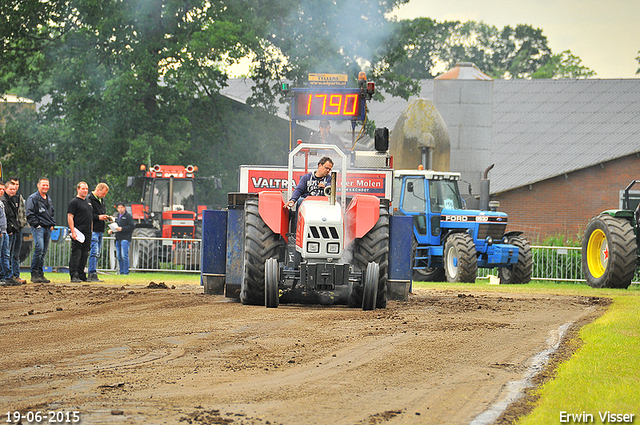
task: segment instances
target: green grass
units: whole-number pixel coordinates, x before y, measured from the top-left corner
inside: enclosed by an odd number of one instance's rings
[[[132,272],[128,275],[120,275],[108,273],[99,273],[99,278],[104,282],[99,284],[127,285],[147,285],[152,281],[156,283],[164,282],[167,286],[185,284],[200,284],[200,273],[170,272]],[[66,273],[45,273],[46,277],[53,283],[59,284],[62,283],[70,283],[70,276]],[[28,280],[29,274],[25,273],[20,276]]]
[[[486,285],[479,280],[476,284],[418,283],[413,286],[420,288],[494,292],[527,293],[594,296],[611,298],[614,302],[600,318],[580,330],[578,337],[583,343],[570,359],[558,367],[556,377],[542,386],[538,391],[539,397],[532,412],[518,421],[519,425],[557,424],[561,423],[561,412],[578,415],[584,412],[591,415],[589,423],[602,423],[599,413],[634,414],[633,423],[640,423],[640,285],[633,285],[627,290],[591,288],[585,284],[542,282],[536,281],[526,285]]]
[[[604,423],[600,420],[599,412],[606,412],[635,414],[635,423],[640,422],[640,295],[637,291],[612,296],[613,302],[605,314],[595,321],[581,329],[579,337],[584,343],[570,360],[558,366],[556,378],[544,385],[539,391],[540,398],[534,411],[517,423],[524,424],[558,423],[560,419],[560,411],[578,414],[585,412],[593,415],[594,423]]]

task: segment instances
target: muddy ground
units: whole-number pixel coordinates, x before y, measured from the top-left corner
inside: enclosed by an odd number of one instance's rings
[[[488,423],[486,412],[507,396],[507,383],[520,380],[531,372],[532,357],[558,342],[559,333],[570,324],[582,325],[602,313],[607,300],[574,296],[548,296],[442,290],[415,290],[407,302],[391,301],[385,310],[365,311],[344,307],[282,305],[277,309],[243,305],[220,296],[204,295],[202,286],[192,285],[153,289],[146,285],[119,287],[103,284],[33,284],[0,288],[0,411],[2,423],[7,419],[5,412],[77,412],[82,424],[346,424],[451,424]],[[511,417],[522,412],[516,408]]]

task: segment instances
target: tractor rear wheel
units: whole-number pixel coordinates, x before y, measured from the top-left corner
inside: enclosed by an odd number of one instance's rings
[[[278,286],[279,276],[279,267],[278,260],[274,258],[268,258],[265,264],[265,304],[267,308],[277,308],[279,305],[279,290]]]
[[[518,262],[508,267],[500,267],[498,272],[501,284],[525,284],[530,282],[532,271],[532,254],[530,244],[528,240],[521,236],[513,236],[508,238],[508,243],[517,247],[519,251]]]
[[[354,241],[350,248],[352,252],[352,263],[355,270],[360,271],[366,270],[370,262],[374,262],[378,264],[379,268],[379,276],[377,288],[376,304],[376,308],[386,308],[387,298],[388,263],[389,249],[389,211],[386,205],[380,204],[380,210],[379,219],[371,230],[361,238]],[[363,285],[354,284],[349,297],[348,305],[352,307],[362,307]]]
[[[363,297],[362,304],[362,309],[366,311],[370,310],[374,310],[376,307],[377,289],[379,277],[380,269],[377,263],[373,262],[369,263],[365,272],[364,279]]]
[[[132,237],[142,238],[141,239],[133,240],[131,254],[132,259],[131,260],[132,268],[139,269],[157,269],[159,265],[159,258],[161,255],[162,246],[160,240],[154,239],[159,237],[157,228],[146,228],[140,227],[133,230]]]
[[[273,232],[264,222],[259,213],[258,204],[259,202],[257,198],[251,198],[246,200],[245,205],[245,229],[243,272],[243,278],[241,284],[240,299],[243,304],[263,305],[265,302],[265,265],[267,260],[271,258],[278,258],[281,250],[281,242],[280,235]]]
[[[637,245],[635,232],[629,220],[622,218],[613,217],[607,214],[601,214],[591,219],[587,226],[582,244],[582,267],[588,285],[595,288],[629,288],[635,272],[637,259]]]
[[[466,282],[471,283],[475,282],[477,271],[477,261],[475,245],[472,237],[466,233],[454,233],[447,238],[445,245],[444,255],[445,271],[448,282]]]

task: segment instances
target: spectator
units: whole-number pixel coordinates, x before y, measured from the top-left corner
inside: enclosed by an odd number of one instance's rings
[[[11,183],[15,186],[15,195],[13,195],[12,201],[17,205],[18,213],[17,218],[18,230],[13,243],[11,263],[12,265],[13,277],[21,283],[25,284],[26,280],[20,278],[20,255],[22,247],[23,238],[22,231],[28,224],[26,216],[25,201],[21,194],[18,193],[20,182],[18,177],[11,177],[9,181]]]
[[[48,179],[43,177],[38,180],[37,187],[38,190],[29,196],[26,203],[26,217],[28,222],[31,227],[34,240],[34,252],[31,265],[31,282],[36,283],[51,283],[44,275],[44,259],[47,252],[52,230],[54,229],[55,223],[53,202],[48,194],[50,183]]]
[[[89,191],[86,181],[77,183],[77,195],[70,202],[68,206],[67,215],[68,225],[70,230],[71,244],[71,254],[69,262],[69,271],[71,282],[84,282],[88,281],[87,276],[84,271],[90,250],[93,218],[93,209],[91,203],[86,199]]]
[[[91,236],[91,241],[88,271],[88,281],[101,282],[97,274],[97,265],[98,259],[101,255],[105,225],[105,221],[113,219],[106,212],[106,208],[104,204],[103,199],[109,191],[109,186],[105,183],[98,183],[94,191],[88,195],[88,202],[92,205],[93,213],[93,228]]]
[[[124,203],[120,202],[116,205],[118,213],[115,221],[118,227],[113,232],[110,228],[108,234],[115,233],[116,245],[116,251],[119,267],[119,274],[124,275],[129,275],[129,249],[133,231],[134,229],[134,223],[133,218],[130,213],[126,210]]]
[[[331,126],[329,120],[321,120],[319,124],[319,131],[316,133],[312,133],[309,142],[319,144],[330,144],[334,145],[338,147],[344,152],[349,151],[349,147],[345,143],[339,136],[331,132]]]
[[[0,202],[0,276],[0,281],[2,286],[13,286],[12,279],[9,279],[10,275],[9,250],[7,230],[7,222],[4,202]],[[5,188],[4,183],[0,181],[0,196],[4,197]]]
[[[15,283],[21,284],[27,283],[14,275],[12,264],[13,252],[15,248],[15,242],[21,235],[20,228],[18,222],[18,206],[14,201],[16,190],[15,184],[9,180],[4,187],[3,195],[0,195],[0,198],[6,219],[6,241],[2,241],[2,261],[4,273],[4,277],[10,283]]]

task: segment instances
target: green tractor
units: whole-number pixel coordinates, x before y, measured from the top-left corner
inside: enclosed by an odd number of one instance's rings
[[[640,203],[634,212],[630,206],[629,192],[635,183],[640,183],[640,180],[634,180],[627,187],[624,192],[623,210],[608,210],[601,213],[591,219],[587,226],[582,244],[582,267],[588,285],[595,288],[628,288],[632,281],[639,263],[640,253],[637,249],[640,245]]]

